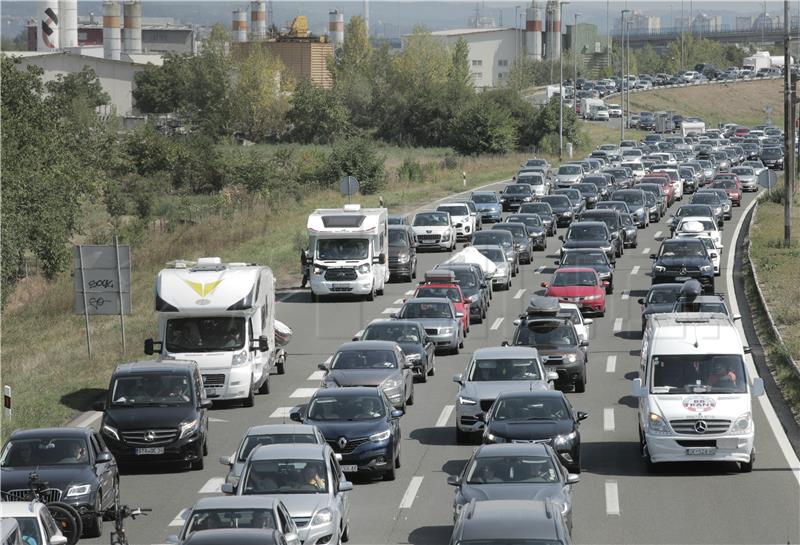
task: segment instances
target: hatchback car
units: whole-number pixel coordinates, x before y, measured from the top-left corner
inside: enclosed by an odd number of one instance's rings
[[[431,248],[452,251],[456,246],[456,230],[448,212],[421,212],[416,214],[411,222],[412,228],[416,237],[417,244],[421,248]]]
[[[513,235],[514,243],[514,247],[520,264],[531,264],[533,260],[533,250],[534,242],[525,224],[523,223],[502,222],[493,225],[491,230],[504,230],[509,232]]]
[[[739,182],[738,177],[733,177],[718,175],[712,183],[711,187],[715,189],[723,189],[727,194],[729,199],[731,200],[732,206],[741,206],[742,191],[740,182]]]
[[[605,223],[600,221],[578,221],[570,226],[565,236],[559,236],[559,240],[563,242],[560,252],[561,257],[568,250],[582,248],[598,248],[605,252],[611,262],[615,262],[618,251],[615,244]],[[621,246],[621,240],[618,245]]]
[[[555,176],[557,187],[562,188],[570,187],[575,184],[580,183],[584,175],[584,170],[580,165],[570,164],[560,165]]]
[[[723,226],[726,214],[725,210],[726,206],[717,193],[707,191],[706,189],[699,191],[693,196],[691,203],[693,205],[707,205],[712,211],[714,217],[719,227]],[[673,219],[673,232],[675,222]]]
[[[470,330],[470,302],[467,297],[462,291],[453,271],[442,269],[425,272],[425,280],[418,285],[411,297],[414,298],[445,298],[451,301],[457,312],[462,314],[461,320],[464,333],[466,337]]]
[[[435,348],[432,341],[428,337],[422,324],[411,320],[373,320],[370,324],[356,335],[352,340],[375,340],[395,342],[401,347],[407,361],[411,363],[414,378],[422,382],[427,382],[427,377],[435,375]]]
[[[67,545],[71,540],[62,533],[58,523],[54,519],[45,503],[25,501],[6,501],[5,497],[0,506],[0,518],[3,522],[2,527],[4,535],[4,545]],[[9,519],[17,524],[6,524]],[[9,541],[16,537],[19,541]],[[72,543],[79,541],[76,537]]]
[[[609,283],[601,280],[594,269],[583,267],[564,267],[556,270],[551,282],[542,282],[541,286],[546,288],[545,296],[558,298],[560,302],[576,303],[583,312],[592,312],[601,317],[605,315],[605,293]]]
[[[437,349],[446,350],[454,354],[458,354],[463,346],[464,333],[460,313],[458,313],[450,300],[441,298],[420,298],[418,299],[410,299],[405,302],[398,313],[393,317],[411,320],[421,323],[425,328],[426,333]]]
[[[525,202],[531,202],[535,196],[531,185],[521,183],[517,183],[506,186],[500,195],[500,200],[504,211],[513,211],[518,210],[521,204]]]
[[[560,267],[564,267],[569,268],[574,267],[591,268],[595,270],[601,280],[605,283],[606,294],[612,294],[614,285],[614,265],[608,258],[607,254],[600,249],[585,248],[569,249],[564,252],[560,260],[554,263]]]
[[[506,255],[506,259],[511,267],[512,276],[516,276],[519,270],[519,260],[515,244],[513,233],[505,229],[497,230],[485,230],[478,233],[473,237],[473,245],[496,245],[502,247]]]
[[[557,227],[570,225],[575,216],[574,210],[571,201],[565,195],[549,195],[539,198],[541,202],[549,204],[557,221]]]
[[[272,530],[241,528],[234,528],[232,529],[216,529],[193,533],[180,545],[291,545],[279,530]]]
[[[469,303],[469,315],[472,323],[481,323],[486,317],[492,294],[490,283],[486,278],[483,271],[479,265],[474,263],[446,263],[437,265],[435,270],[452,271],[464,296]]]
[[[622,213],[617,211],[605,209],[601,210],[588,210],[581,214],[578,222],[597,221],[605,223],[611,236],[611,241],[615,249],[615,257],[620,257],[623,255],[626,241],[626,233],[622,221]]]
[[[472,501],[463,508],[454,526],[449,545],[481,545],[509,543],[516,544],[542,543],[548,545],[572,545],[569,528],[561,512],[561,507],[549,500],[518,499],[508,500]],[[536,540],[531,543],[531,536],[536,536]]]
[[[689,217],[704,217],[710,219],[719,227],[721,220],[722,222],[721,215],[717,216],[711,206],[704,204],[690,204],[686,205],[683,205],[666,221],[670,229],[671,237],[674,233],[675,229],[682,218]]]
[[[512,284],[512,278],[511,267],[506,259],[505,254],[501,246],[494,245],[482,245],[478,246],[472,246],[477,250],[485,257],[493,262],[497,269],[491,279],[493,289],[501,290],[507,290],[511,288]]]
[[[548,181],[543,173],[538,171],[531,171],[523,170],[518,173],[514,179],[515,183],[522,183],[531,186],[532,190],[534,196],[542,196],[548,194],[550,191],[550,186]]]
[[[672,309],[680,294],[683,283],[666,283],[652,285],[646,296],[638,299],[641,309],[641,322],[642,332],[644,332],[648,320],[651,315],[659,313],[671,312]]]
[[[538,214],[519,214],[511,214],[507,219],[507,223],[520,223],[524,224],[528,232],[529,237],[534,250],[545,250],[547,242],[546,240],[547,236],[543,222]]]
[[[629,213],[620,213],[620,220],[625,233],[625,247],[630,248],[637,248],[638,244],[638,231],[633,218]]]
[[[758,192],[758,177],[754,168],[750,166],[736,166],[730,172],[738,177],[742,191]]]
[[[557,230],[557,221],[558,219],[551,207],[547,202],[540,201],[536,202],[523,204],[518,211],[518,214],[535,214],[539,216],[546,232],[547,236],[554,236]]]
[[[611,196],[610,200],[615,201],[622,201],[627,204],[631,214],[635,217],[635,222],[639,228],[644,228],[649,225],[649,217],[645,207],[646,205],[646,198],[643,191],[639,189],[627,189],[614,191]]]
[[[484,223],[502,221],[502,205],[498,196],[494,191],[478,191],[470,193],[470,200],[475,203]]]
[[[713,193],[717,195],[722,206],[723,214],[723,219],[729,220],[732,219],[732,209],[733,205],[728,193],[725,189],[720,188],[706,187],[699,191],[696,195],[707,193]],[[695,199],[693,198],[691,203],[695,203]]]

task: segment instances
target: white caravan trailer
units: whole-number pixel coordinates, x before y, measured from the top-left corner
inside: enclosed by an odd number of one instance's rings
[[[269,393],[269,373],[274,366],[279,375],[284,372],[285,352],[275,344],[275,280],[270,267],[241,263],[223,263],[219,257],[198,258],[197,262],[175,261],[157,274],[155,290],[155,307],[158,317],[158,341],[146,339],[145,354],[158,353],[162,359],[195,360],[200,368],[207,397],[213,400],[239,399],[247,406],[253,406],[255,393]]]
[[[363,209],[357,204],[350,204],[341,209],[317,209],[308,218],[310,284],[312,293],[312,300],[317,301],[320,295],[363,295],[369,300],[383,293],[385,284],[389,280],[388,253],[388,214],[385,208]]]

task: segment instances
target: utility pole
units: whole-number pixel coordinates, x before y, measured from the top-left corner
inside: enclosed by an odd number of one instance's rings
[[[559,43],[560,78],[559,83],[559,160],[561,160],[563,156],[563,117],[564,95],[564,88],[563,83],[564,79],[563,70],[563,47],[560,47],[564,44]],[[562,0],[559,4],[559,26],[563,18],[563,5],[570,3]],[[560,29],[558,35],[554,37],[554,40],[562,40]]]
[[[784,111],[785,157],[784,172],[784,247],[790,247],[792,238],[791,214],[795,168],[795,153],[794,146],[795,142],[794,95],[794,78],[792,77],[790,49],[790,27],[789,22],[790,13],[789,0],[784,0],[784,64],[785,68],[784,83]]]
[[[629,19],[626,22],[626,33],[627,45],[626,64],[627,62],[626,71],[627,84],[626,91],[627,101],[626,108],[630,119],[630,82],[629,75],[631,72],[631,58],[630,39],[631,29],[633,21]]]
[[[581,13],[574,13],[574,22],[572,36],[572,51],[574,59],[573,99],[574,104],[573,110],[577,113],[577,108],[578,108],[576,92],[577,90],[576,86],[577,78],[577,61],[578,57],[577,48],[577,21]]]
[[[610,69],[612,65],[611,58],[612,40],[610,28],[610,0],[607,0],[606,13],[606,23],[607,45],[607,65]]]
[[[620,141],[624,140],[626,119],[625,98],[625,91],[628,83],[625,71],[625,26],[626,28],[625,14],[629,12],[629,10],[623,9],[621,12],[621,40],[620,44],[621,56],[620,66],[621,80],[620,100],[621,104],[620,133]]]

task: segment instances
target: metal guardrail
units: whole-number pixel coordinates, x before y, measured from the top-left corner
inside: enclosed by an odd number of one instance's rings
[[[768,77],[754,78],[754,77],[731,80],[712,80],[697,82],[693,82],[682,84],[678,84],[654,86],[648,89],[631,89],[629,94],[635,94],[656,91],[666,89],[694,87],[728,84],[734,84],[772,80],[783,80],[783,76],[770,76]],[[604,100],[608,97],[620,95],[620,92],[614,92],[604,96]]]
[[[773,317],[770,311],[763,293],[761,289],[758,275],[750,253],[750,243],[752,230],[755,216],[758,210],[759,204],[758,201],[753,209],[748,229],[747,261],[754,280],[757,296],[769,323],[772,333],[789,361],[797,378],[800,378],[800,365],[794,359],[789,352]]]

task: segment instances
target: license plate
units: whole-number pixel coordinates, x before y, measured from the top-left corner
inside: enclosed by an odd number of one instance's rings
[[[215,388],[205,388],[205,393],[207,397],[218,397],[219,395],[218,390]]]
[[[164,447],[149,447],[147,448],[135,448],[135,455],[161,455],[165,453]]]
[[[341,465],[341,468],[343,472],[349,473],[353,473],[358,471],[358,466],[356,465]]]
[[[344,289],[348,287],[348,285],[346,284],[333,284],[331,285],[332,289]]]
[[[687,276],[678,276],[674,278],[676,282],[682,282],[687,281],[691,278]]]
[[[702,448],[686,448],[686,455],[693,456],[705,456],[712,455],[716,454],[716,448],[710,447],[706,447]]]

